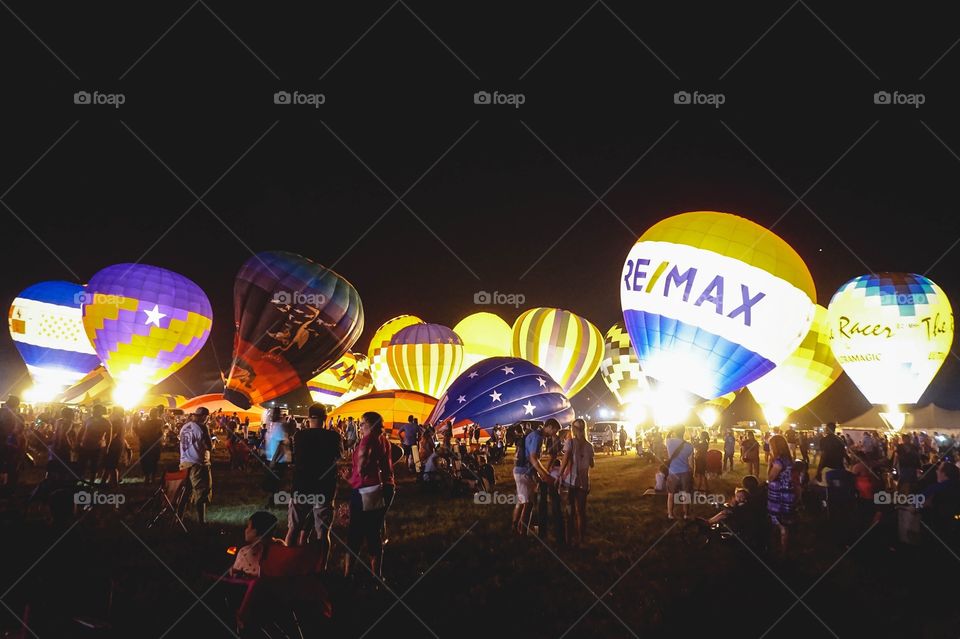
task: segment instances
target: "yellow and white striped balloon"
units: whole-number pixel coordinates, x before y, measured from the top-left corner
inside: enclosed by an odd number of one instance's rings
[[[421,319],[413,315],[401,315],[384,322],[375,332],[368,349],[368,354],[374,386],[378,390],[396,389],[400,387],[393,378],[386,363],[385,355],[392,337],[401,330],[409,326],[425,323]]]
[[[512,339],[512,355],[526,360],[540,367],[560,384],[568,398],[582,390],[598,371],[603,354],[603,337],[600,331],[586,319],[566,310],[554,308],[533,308],[521,314],[514,323]]]
[[[464,355],[462,339],[448,327],[436,324],[416,324],[403,329],[395,334],[386,350],[386,360],[390,373],[401,389],[418,391],[438,399],[463,370]]]

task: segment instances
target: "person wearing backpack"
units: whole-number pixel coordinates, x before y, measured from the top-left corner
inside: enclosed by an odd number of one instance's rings
[[[689,505],[692,500],[693,481],[690,464],[690,458],[694,453],[694,447],[683,439],[685,428],[681,426],[672,431],[666,442],[668,456],[667,464],[669,472],[666,483],[667,493],[667,513],[668,519],[674,519],[674,502],[682,504],[683,518],[689,518]]]

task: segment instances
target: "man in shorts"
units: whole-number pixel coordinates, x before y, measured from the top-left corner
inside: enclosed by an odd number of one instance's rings
[[[422,433],[422,429],[415,418],[411,414],[408,418],[408,422],[401,427],[401,433],[402,449],[407,468],[412,472],[416,472],[416,465],[419,461],[419,451],[415,451]]]
[[[191,499],[195,505],[198,521],[201,525],[205,524],[206,505],[212,500],[212,480],[210,456],[212,448],[212,441],[206,424],[209,417],[209,410],[205,407],[199,407],[196,411],[180,430],[180,470],[187,469],[189,481],[191,488]]]
[[[330,528],[332,524],[338,477],[337,464],[343,454],[343,440],[337,431],[326,427],[326,411],[321,404],[313,404],[308,410],[307,428],[296,431],[293,444],[293,490],[288,507],[288,531],[286,537],[286,545],[291,546],[304,544],[312,530],[320,543],[321,570],[325,570],[330,554]]]
[[[674,504],[681,504],[684,519],[689,518],[689,506],[692,500],[693,482],[690,464],[690,458],[694,452],[694,447],[683,439],[685,427],[677,427],[670,435],[666,442],[666,446],[668,458],[668,475],[666,480],[667,498],[667,513],[668,519],[674,519]]]
[[[548,470],[541,464],[540,459],[544,438],[555,436],[559,430],[559,423],[555,420],[548,420],[542,427],[532,429],[525,437],[517,439],[517,456],[514,468],[514,476],[517,487],[517,502],[513,515],[513,531],[522,536],[528,534],[529,520],[532,511],[530,506],[534,503],[538,477],[541,481],[552,483],[553,479]]]

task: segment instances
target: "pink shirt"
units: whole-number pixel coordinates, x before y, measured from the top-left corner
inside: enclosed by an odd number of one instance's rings
[[[385,435],[375,439],[368,435],[362,438],[353,451],[353,463],[350,484],[353,489],[384,484],[393,484],[394,482],[390,445]]]

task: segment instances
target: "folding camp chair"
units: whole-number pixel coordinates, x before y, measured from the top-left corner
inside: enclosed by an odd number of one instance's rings
[[[171,513],[183,530],[187,532],[182,516],[189,487],[188,478],[188,469],[176,471],[168,471],[164,473],[160,486],[154,494],[137,510],[138,515],[149,506],[160,506],[156,516],[147,524],[148,528],[155,526],[164,515]]]
[[[320,575],[321,559],[318,544],[290,547],[272,543],[267,548],[260,565],[261,576],[255,579],[219,577],[217,582],[245,586],[242,600],[236,611],[236,619],[249,631],[258,630],[267,637],[279,636],[290,637],[289,629],[302,639],[304,635],[300,620],[304,614],[318,616],[328,620],[332,615],[332,607],[329,594]]]

